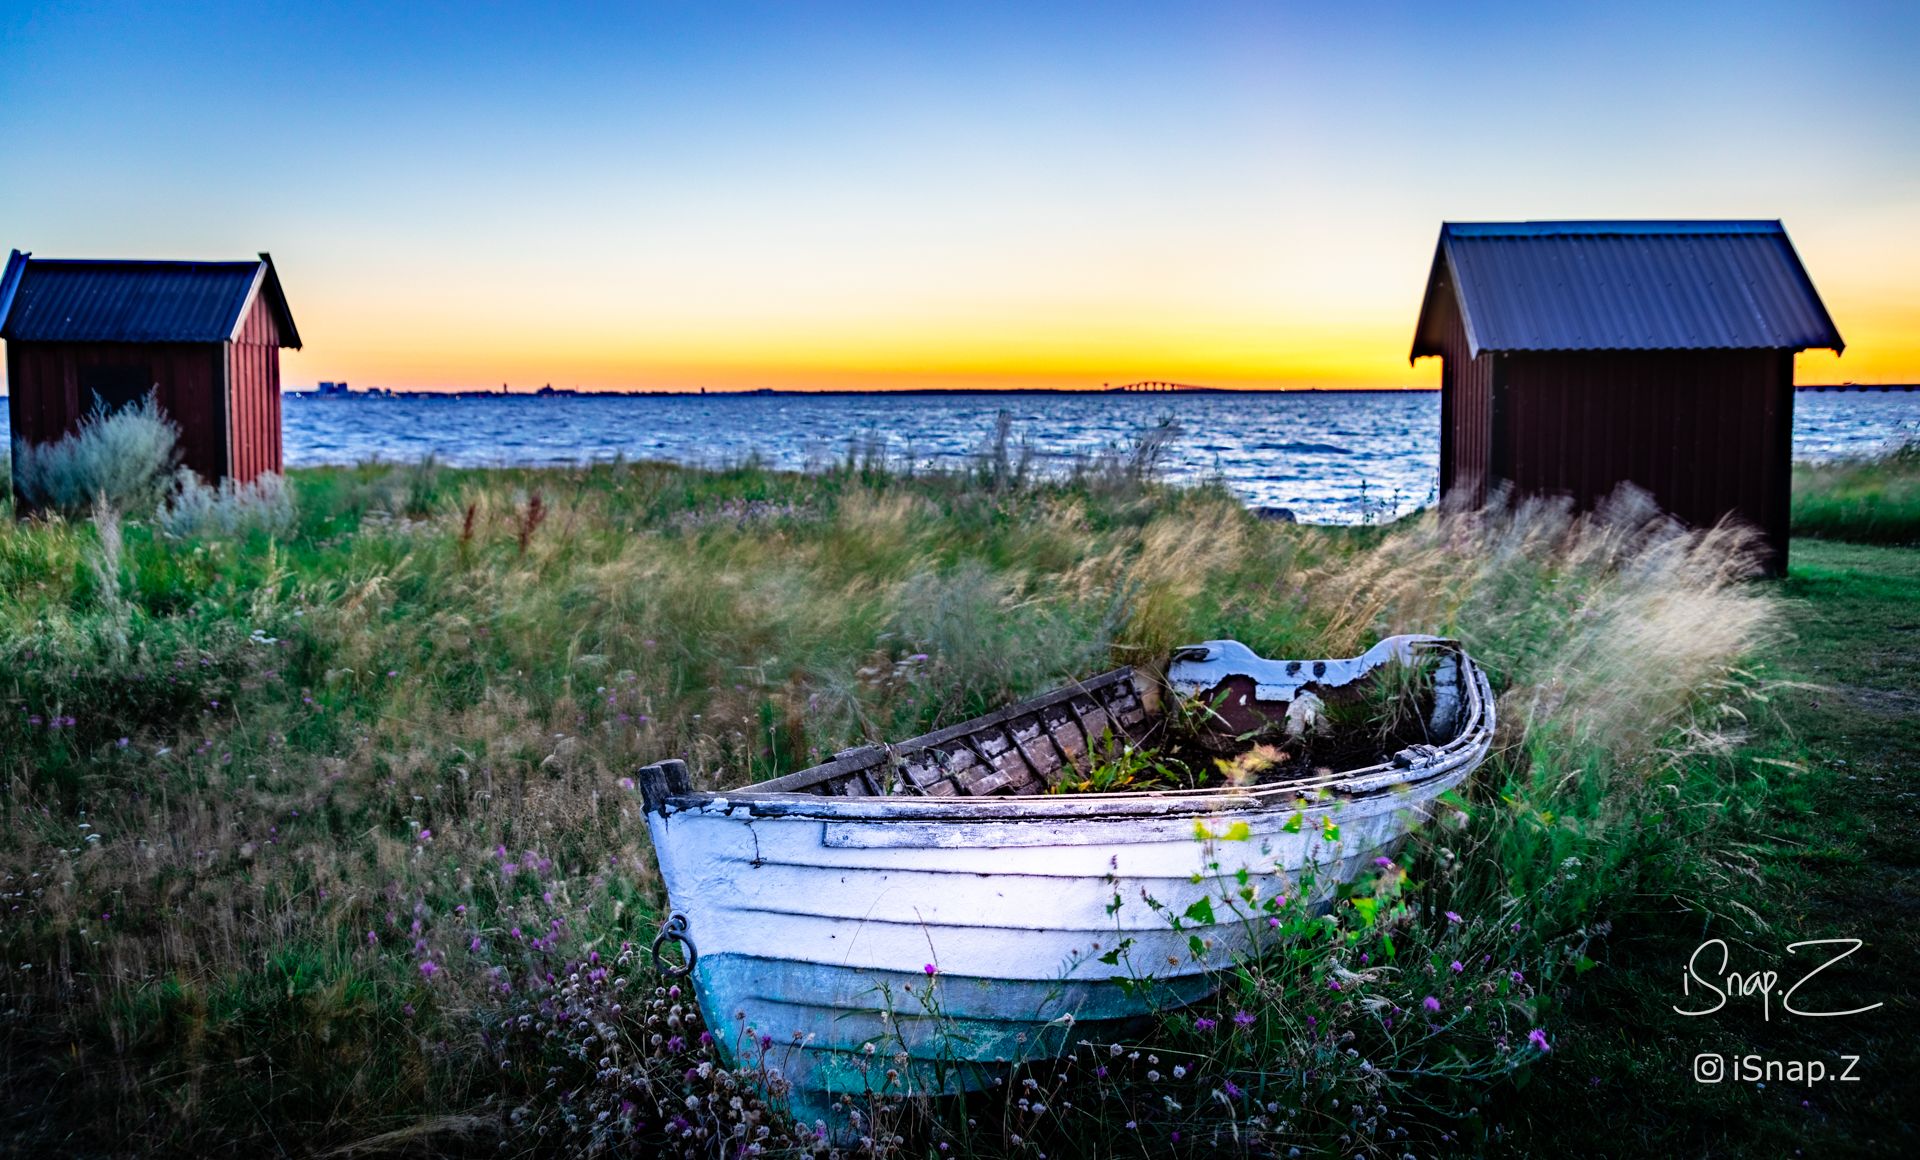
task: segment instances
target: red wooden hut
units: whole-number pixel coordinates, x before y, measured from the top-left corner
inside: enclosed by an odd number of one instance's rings
[[[241,262],[46,260],[13,251],[0,278],[0,338],[5,339],[12,437],[40,445],[70,434],[98,403],[112,410],[154,392],[160,409],[179,427],[182,462],[211,483],[229,478],[244,482],[282,469],[279,348],[300,348],[300,339],[270,256]]]
[[[1595,221],[1444,224],[1432,266],[1410,356],[1442,358],[1440,487],[1443,499],[1477,505],[1497,486],[1515,495],[1568,495],[1584,511],[1629,481],[1647,490],[1668,512],[1697,527],[1732,515],[1764,535],[1770,572],[1783,573],[1787,565],[1794,352],[1815,348],[1842,351],[1842,340],[1779,221]]]

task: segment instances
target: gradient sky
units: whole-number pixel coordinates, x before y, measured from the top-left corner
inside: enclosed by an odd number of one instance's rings
[[[1782,217],[1849,345],[1846,356],[1802,355],[1800,381],[1920,381],[1920,3],[1505,4],[1007,5],[658,4],[540,9],[487,4],[7,5],[0,15],[0,244],[48,256],[239,257],[272,250],[307,345],[282,362],[289,387],[345,377],[356,385],[627,388],[1061,386],[1162,379],[1222,386],[1435,386],[1438,360],[1406,365],[1415,313],[1441,220],[1604,217]]]

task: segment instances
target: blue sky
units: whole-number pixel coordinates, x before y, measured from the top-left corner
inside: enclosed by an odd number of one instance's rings
[[[286,361],[290,384],[335,377],[399,387],[551,382],[586,387],[1088,385],[1133,378],[1282,386],[1428,384],[1436,372],[1404,362],[1414,313],[1440,220],[1591,216],[1782,217],[1851,345],[1845,360],[1806,355],[1801,378],[1920,379],[1920,90],[1907,75],[1920,44],[1920,5],[757,5],[685,4],[545,9],[504,5],[13,6],[0,15],[0,218],[8,245],[50,256],[239,256],[273,250],[309,348]]]

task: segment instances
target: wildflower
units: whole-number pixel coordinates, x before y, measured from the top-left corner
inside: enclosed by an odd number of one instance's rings
[[[377,933],[373,931],[367,931],[367,941],[370,946],[377,945],[379,941]]]
[[[1330,978],[1328,981],[1328,988],[1333,991],[1340,991],[1341,987],[1339,981],[1336,979]]]
[[[1237,1099],[1243,1094],[1243,1090],[1230,1080],[1224,1080],[1222,1086],[1222,1090],[1229,1099]]]
[[[1509,974],[1510,981],[1516,985],[1521,985],[1524,981],[1524,976],[1522,972],[1518,970],[1512,970]]]
[[[1173,1079],[1179,1080],[1184,1079],[1187,1073],[1187,1069],[1182,1065],[1175,1065],[1172,1070]]]
[[[1454,960],[1450,965],[1450,970],[1456,974],[1464,972],[1464,965],[1458,960]]]
[[[430,959],[420,964],[420,973],[430,979],[440,973],[440,964]]]
[[[126,737],[120,737],[116,743],[116,747],[120,749],[124,749],[128,747],[130,743],[130,739]]]
[[[1243,1009],[1236,1011],[1233,1017],[1233,1021],[1239,1028],[1251,1028],[1257,1021],[1256,1016]]]
[[[427,828],[423,828],[419,833],[419,839],[423,842],[431,842],[433,835],[431,829]]]
[[[1427,996],[1423,1001],[1423,1005],[1428,1011],[1438,1013],[1441,1009],[1441,1003],[1435,996]]]
[[[1530,1043],[1542,1053],[1550,1052],[1551,1047],[1543,1030],[1535,1027],[1529,1032],[1528,1039]]]
[[[1374,860],[1374,864],[1379,867],[1386,868],[1392,866],[1392,860],[1385,856],[1377,856]]]
[[[1268,920],[1269,929],[1277,929],[1280,925],[1280,920],[1276,917],[1270,917]]]
[[[1205,1033],[1214,1031],[1218,1025],[1217,1020],[1205,1017],[1196,1017],[1194,1022],[1195,1030],[1199,1032]]]
[[[936,976],[938,972],[936,964],[928,963],[923,968],[927,976],[932,977]]]
[[[1455,911],[1450,910],[1445,912],[1445,916],[1450,924],[1456,924],[1462,922],[1462,917]]]

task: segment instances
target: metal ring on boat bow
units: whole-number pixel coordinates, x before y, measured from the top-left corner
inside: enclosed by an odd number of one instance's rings
[[[651,953],[654,967],[660,974],[670,978],[686,977],[691,971],[697,960],[697,950],[688,933],[688,920],[683,913],[673,912],[668,917],[651,944]],[[669,940],[679,943],[683,950],[685,961],[683,965],[676,967],[662,957],[662,945]]]

